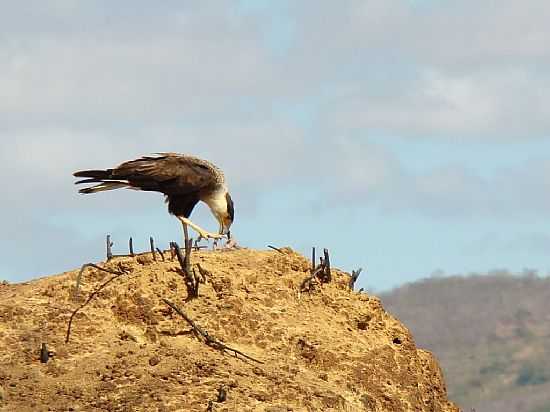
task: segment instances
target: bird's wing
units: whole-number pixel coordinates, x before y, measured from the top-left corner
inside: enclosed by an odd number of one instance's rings
[[[131,186],[144,190],[158,191],[168,195],[179,195],[203,191],[215,187],[217,182],[215,171],[205,162],[190,156],[167,153],[154,157],[143,157],[135,160],[124,162],[112,170],[110,178],[116,180],[127,180]]]

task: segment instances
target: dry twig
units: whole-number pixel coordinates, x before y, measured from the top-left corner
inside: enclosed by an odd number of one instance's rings
[[[40,355],[40,359],[41,363],[47,363],[49,359],[53,357],[56,354],[52,351],[49,351],[46,343],[42,343],[41,346]]]
[[[312,267],[312,271],[311,275],[304,280],[301,285],[300,288],[301,291],[311,291],[313,288],[313,282],[316,278],[322,283],[329,283],[332,279],[330,267],[330,261],[328,249],[324,249],[324,257],[320,257],[320,264],[316,267]],[[315,259],[315,248],[312,248],[312,258]],[[314,265],[314,259],[313,262]]]
[[[134,257],[133,242],[133,240],[131,236],[129,239],[129,252],[131,257]]]
[[[311,291],[313,287],[313,282],[318,275],[324,270],[324,266],[321,264],[317,266],[317,267],[312,273],[310,276],[305,279],[304,280],[301,285],[300,288],[301,291]]]
[[[123,271],[119,272],[104,268],[102,268],[94,264],[89,263],[84,265],[83,266],[77,280],[78,283],[80,281],[80,277],[85,267],[93,267],[100,270],[114,274],[114,276],[109,279],[98,287],[95,291],[92,292],[88,298],[84,303],[74,310],[69,319],[66,336],[65,343],[69,342],[72,323],[74,318],[78,312],[86,306],[98,293],[110,283],[116,279],[128,273],[127,271]]]
[[[150,250],[154,261],[157,261],[157,259],[155,251],[154,241],[153,237],[150,237]]]
[[[354,286],[359,276],[362,271],[362,267],[357,270],[358,271],[352,270],[352,274],[349,283],[349,287],[352,291],[354,290]]]
[[[113,271],[109,269],[103,268],[93,263],[85,263],[87,264],[83,264],[80,270],[76,280],[75,291],[73,296],[73,300],[77,300],[78,298],[82,277],[85,269],[89,267],[92,267],[98,270],[113,274],[117,274],[118,272]]]
[[[183,312],[180,308],[170,301],[164,298],[163,299],[164,303],[171,307],[174,311],[184,318],[187,323],[191,326],[196,335],[202,337],[207,345],[213,348],[222,352],[232,352],[236,358],[239,358],[239,355],[246,359],[262,364],[263,362],[252,357],[236,349],[230,347],[225,344],[214,337],[209,335],[207,331],[203,329],[198,325]]]
[[[324,267],[323,275],[321,279],[324,283],[328,283],[332,280],[329,253],[328,249],[324,248],[324,257],[323,261]]]
[[[114,244],[111,240],[111,239],[110,235],[107,235],[106,238],[106,255],[107,261],[108,261],[113,258],[112,249],[113,244]]]
[[[200,263],[197,263],[196,265],[202,278],[202,283],[206,283],[207,278],[212,276],[212,273],[206,269],[201,266]]]
[[[278,252],[282,254],[284,254],[284,252],[280,249],[271,245],[268,245],[268,249],[269,248]]]
[[[176,242],[172,242],[172,246],[178,259],[181,269],[180,274],[185,280],[186,285],[188,294],[187,300],[189,300],[198,297],[199,287],[199,280],[197,276],[192,273],[190,262],[190,258],[193,241],[191,238],[188,242],[185,249],[185,256],[183,256],[181,250],[179,246]]]

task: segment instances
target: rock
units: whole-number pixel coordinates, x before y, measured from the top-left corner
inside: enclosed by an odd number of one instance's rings
[[[149,359],[149,365],[151,366],[155,366],[160,363],[160,359],[159,357],[155,355]]]

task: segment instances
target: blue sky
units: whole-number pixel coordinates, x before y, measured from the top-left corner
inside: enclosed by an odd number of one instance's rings
[[[233,232],[244,246],[288,245],[308,255],[312,246],[331,248],[334,264],[344,269],[366,268],[361,285],[378,291],[443,270],[447,274],[534,268],[545,274],[550,270],[550,180],[550,50],[548,46],[550,6],[543,1],[462,2],[385,0],[328,2],[251,1],[151,2],[82,2],[55,0],[6,4],[0,17],[0,157],[4,181],[0,220],[4,235],[0,241],[0,278],[16,281],[76,268],[80,263],[102,259],[105,233],[110,233],[121,250],[132,235],[138,247],[145,248],[150,234],[162,245],[181,236],[180,224],[167,214],[160,195],[118,191],[84,198],[76,194],[71,173],[76,169],[109,167],[128,159],[158,151],[188,152],[210,159],[224,168],[238,209]],[[193,215],[202,226],[216,228],[216,223],[202,206]]]

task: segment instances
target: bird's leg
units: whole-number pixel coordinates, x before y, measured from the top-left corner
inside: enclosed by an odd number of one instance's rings
[[[187,250],[187,245],[189,241],[188,228],[186,223],[182,222],[183,229],[184,235],[184,250]]]
[[[187,225],[194,229],[199,235],[201,237],[207,239],[211,238],[214,239],[220,239],[224,236],[220,234],[216,234],[208,232],[197,225],[191,221],[187,218],[178,216],[178,218],[182,223],[184,227]]]

